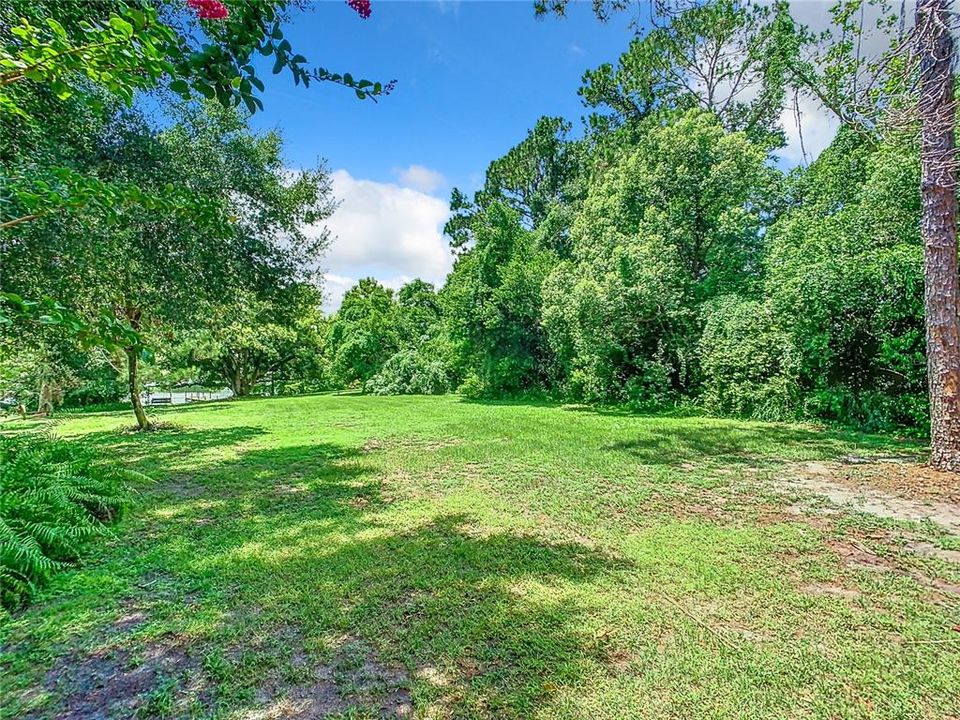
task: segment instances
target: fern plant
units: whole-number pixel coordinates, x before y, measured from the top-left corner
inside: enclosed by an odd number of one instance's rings
[[[0,437],[0,603],[8,609],[25,603],[36,589],[66,565],[76,562],[87,540],[106,531],[108,525],[118,520],[129,503],[129,482],[135,474],[103,462],[90,447],[49,436]]]

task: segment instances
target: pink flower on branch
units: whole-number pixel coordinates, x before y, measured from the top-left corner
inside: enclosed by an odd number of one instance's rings
[[[371,5],[370,0],[346,0],[348,5],[364,19],[370,18],[371,13]]]
[[[210,20],[221,20],[227,17],[229,13],[228,9],[221,0],[187,0],[187,4],[191,9],[195,10],[199,18]]]

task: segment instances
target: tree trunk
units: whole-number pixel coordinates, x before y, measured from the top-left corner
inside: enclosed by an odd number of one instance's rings
[[[38,404],[37,413],[46,416],[52,415],[54,411],[53,390],[50,383],[45,380],[41,382],[38,400]]]
[[[917,46],[921,72],[919,113],[922,124],[921,159],[922,164],[921,197],[922,201],[921,232],[924,246],[925,312],[928,376],[931,423],[931,466],[939,470],[960,471],[960,298],[957,256],[957,176],[954,129],[956,117],[953,86],[954,45],[950,28],[950,0],[919,0],[917,8]]]
[[[233,373],[230,379],[231,389],[235,398],[244,397],[248,394],[248,390],[242,370],[238,367]]]
[[[244,376],[242,370],[242,361],[228,353],[221,362],[222,376],[233,393],[233,397],[244,397],[247,393],[247,389],[244,385]]]
[[[144,430],[150,429],[151,425],[146,415],[140,399],[138,377],[138,349],[131,347],[125,348],[128,364],[128,389],[139,429]]]

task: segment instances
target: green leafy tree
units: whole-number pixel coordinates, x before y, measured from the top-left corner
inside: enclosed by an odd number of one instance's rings
[[[879,140],[888,128],[899,126],[915,117],[916,90],[920,79],[920,70],[913,42],[924,35],[911,26],[906,15],[910,6],[905,3],[888,3],[881,0],[841,0],[829,7],[830,24],[826,29],[815,33],[806,28],[800,28],[801,43],[796,54],[787,59],[787,79],[791,87],[816,99],[820,105],[835,114],[842,124],[872,142]]]
[[[94,210],[47,217],[19,228],[16,241],[4,246],[5,286],[25,296],[56,289],[56,296],[68,298],[71,305],[95,315],[98,308],[108,308],[116,322],[153,340],[162,340],[177,328],[202,326],[210,307],[245,286],[277,284],[315,263],[326,237],[307,238],[301,228],[324,218],[333,210],[328,179],[322,168],[291,177],[282,161],[280,139],[274,132],[256,136],[247,130],[242,116],[213,103],[207,107],[183,106],[174,125],[155,131],[132,113],[120,114],[106,132],[103,147],[111,177],[156,191],[171,184],[205,198],[212,212],[200,215],[152,214],[139,205],[122,208],[116,221],[106,222]],[[127,358],[129,392],[140,427],[150,426],[139,400],[139,366],[142,344],[130,341],[122,346]]]
[[[116,352],[107,351],[100,342],[88,344],[79,341],[77,335],[64,333],[58,325],[36,324],[18,326],[18,333],[6,332],[0,335],[0,396],[31,411],[50,413],[60,405],[69,406],[116,402],[125,395],[125,387],[117,380],[120,363]]]
[[[401,337],[398,309],[392,291],[371,278],[363,278],[345,294],[340,308],[331,322],[329,333],[329,350],[332,360],[332,371],[342,385],[347,385],[356,382],[364,383],[376,374],[386,362],[400,347]]]
[[[163,88],[186,99],[215,98],[224,106],[244,105],[251,113],[263,107],[257,94],[265,88],[251,61],[255,54],[274,57],[273,74],[288,71],[296,84],[327,81],[350,87],[361,100],[387,94],[393,86],[309,66],[305,57],[294,50],[282,31],[291,5],[285,0],[253,3],[188,0],[186,11],[179,3],[127,4],[118,0],[79,3],[15,0],[0,7],[0,146],[4,147],[4,162],[0,174],[0,254],[22,242],[11,231],[57,214],[56,224],[75,233],[80,225],[117,223],[125,209],[135,206],[154,215],[218,216],[207,197],[180,183],[144,184],[133,178],[104,173],[102,139],[117,113],[117,103],[131,104],[136,93]],[[150,354],[138,332],[139,316],[115,320],[116,306],[100,308],[98,322],[92,325],[73,313],[61,329],[84,334],[84,342],[100,337],[102,347],[111,349],[120,334],[126,335],[130,366]],[[29,320],[28,304],[15,294],[14,301],[0,304],[0,325],[21,312]],[[369,1],[357,0],[349,4],[364,18],[370,15]],[[57,324],[68,310],[59,303],[46,299],[59,309],[45,317]],[[39,286],[34,297],[49,297],[53,286]],[[135,403],[136,373],[131,369],[130,388]],[[142,409],[136,407],[139,424],[147,424]],[[104,317],[114,319],[104,335]]]
[[[758,275],[761,255],[761,231],[777,190],[778,174],[767,165],[767,151],[751,142],[744,133],[727,133],[713,114],[692,109],[666,125],[652,124],[632,149],[594,185],[573,227],[582,260],[599,253],[609,253],[622,235],[662,237],[683,268],[689,290],[699,300],[748,285]]]
[[[716,414],[758,418],[764,420],[792,420],[802,415],[801,358],[792,335],[780,325],[784,320],[777,316],[770,304],[761,300],[745,299],[735,295],[724,295],[711,302],[706,309],[704,327],[697,349],[703,381],[701,398],[705,409]]]
[[[688,347],[696,326],[681,259],[661,235],[632,236],[615,231],[605,236],[610,243],[605,250],[587,247],[578,238],[573,260],[561,262],[550,274],[543,287],[543,327],[556,360],[558,383],[565,396],[593,402],[632,403],[643,408],[665,404],[687,379],[686,369],[690,362]]]
[[[832,9],[834,23],[807,55],[790,63],[791,81],[835,113],[842,123],[878,146],[890,135],[921,126],[918,148],[922,164],[920,182],[925,294],[924,309],[932,466],[952,472],[960,469],[960,333],[960,283],[957,270],[956,127],[954,67],[956,19],[948,0],[924,0],[916,4],[916,20],[912,28],[907,23],[905,2],[897,8],[881,1],[838,2]],[[880,52],[865,50],[880,45]]]
[[[383,366],[363,387],[366,392],[379,395],[442,394],[449,390],[449,377],[443,362],[420,351],[407,349],[397,352],[386,361]]]
[[[540,325],[541,289],[544,279],[556,261],[554,254],[539,248],[533,234],[521,226],[518,212],[496,201],[472,221],[476,244],[459,258],[442,293],[450,338],[456,348],[458,374],[472,377],[478,392],[491,394],[512,393],[543,389],[549,366],[548,349]]]
[[[786,3],[754,4],[729,0],[714,0],[704,3],[656,3],[654,9],[662,11],[664,23],[657,23],[632,42],[615,67],[609,63],[585,73],[580,94],[587,106],[608,110],[591,118],[595,128],[607,128],[635,122],[659,113],[698,108],[715,114],[728,131],[743,131],[753,140],[772,147],[783,143],[778,120],[785,101],[788,61],[795,56],[804,37],[794,25]],[[562,10],[563,3],[548,3],[540,6],[541,11]]]
[[[695,386],[695,351],[701,302],[726,292],[750,292],[759,284],[763,221],[777,175],[766,163],[766,152],[741,133],[726,133],[714,115],[692,109],[667,125],[651,124],[636,145],[590,187],[589,193],[572,224],[572,259],[557,266],[544,288],[544,325],[568,393],[584,399],[652,405],[666,402],[673,393]]]
[[[567,138],[571,125],[561,118],[541,117],[526,138],[501,158],[493,161],[487,169],[484,187],[471,199],[457,188],[453,190],[451,201],[452,216],[446,224],[444,230],[454,249],[463,250],[474,238],[472,225],[475,217],[496,202],[505,203],[517,213],[522,226],[528,229],[536,228],[546,219],[552,206],[563,201],[567,184],[576,171],[575,155]]]
[[[196,365],[208,376],[226,383],[236,397],[245,397],[267,377],[286,376],[297,363],[306,357],[320,352],[320,339],[323,325],[319,292],[311,285],[298,283],[273,293],[272,297],[260,299],[248,291],[241,291],[233,302],[216,308],[207,322],[208,326],[194,333],[187,343],[189,365]],[[298,367],[302,379],[307,375],[301,362]]]
[[[130,105],[136,92],[165,87],[184,98],[215,98],[226,107],[245,104],[251,113],[263,107],[257,94],[264,86],[251,63],[255,53],[274,57],[273,73],[290,72],[296,84],[328,81],[348,86],[361,98],[374,98],[390,91],[382,83],[354,79],[350,73],[335,73],[323,68],[310,68],[305,57],[295,52],[281,30],[290,5],[284,0],[226,5],[214,2],[223,12],[210,14],[206,9],[211,3],[193,3],[198,14],[177,12],[172,7],[130,6],[120,3],[87,4],[19,2],[9,14],[9,30],[0,37],[0,114],[18,123],[38,124],[41,118],[33,101],[33,84],[63,101],[78,93],[92,102],[89,85]],[[69,167],[34,165],[16,168],[4,179],[4,205],[11,210],[0,226],[9,228],[45,214],[91,204],[103,215],[120,203],[138,203],[154,209],[193,208],[197,203],[186,197],[171,197],[169,193],[146,193],[136,183],[112,183]]]
[[[433,285],[420,279],[416,279],[401,287],[397,294],[397,307],[399,319],[401,342],[405,348],[417,348],[430,342],[438,333],[442,309],[440,301]]]
[[[801,359],[799,378],[808,396],[808,412],[823,417],[877,429],[922,425],[926,416],[922,247],[919,234],[919,162],[916,147],[908,138],[893,139],[877,147],[855,132],[846,129],[810,168],[792,181],[790,188],[791,205],[769,230],[765,289],[781,325],[790,332]]]

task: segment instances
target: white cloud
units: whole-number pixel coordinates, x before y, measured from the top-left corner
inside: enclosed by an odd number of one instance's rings
[[[325,259],[325,307],[329,312],[338,308],[343,295],[359,278],[371,276],[395,289],[417,277],[441,286],[452,267],[453,258],[448,245],[442,234],[442,227],[449,215],[447,202],[420,191],[391,184],[353,178],[345,169],[331,173],[334,194],[342,203],[325,224],[331,230],[333,237]]]
[[[832,141],[835,136],[840,123],[834,114],[822,107],[819,102],[808,96],[800,95],[796,100],[796,105],[792,97],[787,103],[781,114],[780,119],[788,144],[777,153],[788,166],[811,163]]]
[[[418,190],[424,193],[431,193],[445,184],[446,180],[444,176],[439,172],[418,164],[412,164],[405,169],[395,168],[393,171],[398,177],[402,185]]]
[[[331,313],[335,311],[340,305],[346,292],[358,281],[358,278],[348,277],[328,272],[324,274],[323,291],[324,299],[323,308],[325,312]]]

